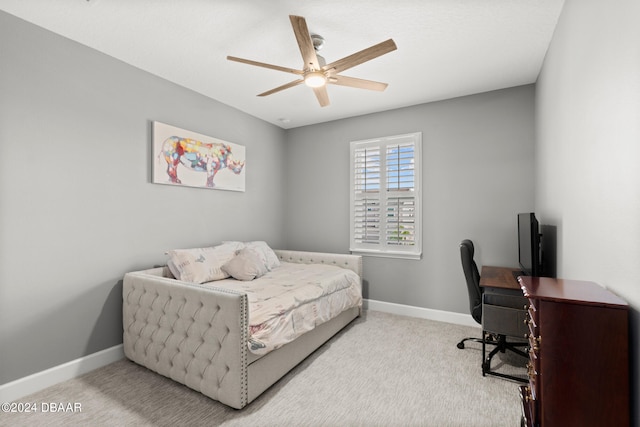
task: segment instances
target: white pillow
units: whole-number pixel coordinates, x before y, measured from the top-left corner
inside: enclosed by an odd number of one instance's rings
[[[265,241],[237,242],[239,241],[226,241],[222,243],[232,243],[236,244],[241,245],[241,249],[247,247],[255,250],[258,254],[262,260],[269,271],[276,267],[280,266],[280,262],[277,256],[273,250],[269,247]]]
[[[232,259],[240,248],[236,242],[229,242],[218,246],[205,248],[183,249],[171,250],[167,252],[170,258],[169,267],[176,279],[183,281],[195,283],[202,283],[215,280],[221,280],[230,276],[222,270],[222,265]]]
[[[269,271],[276,267],[280,266],[280,262],[277,256],[273,250],[268,246],[266,242],[262,241],[254,241],[245,243],[245,247],[253,249],[259,254],[265,265]]]
[[[167,261],[167,265],[170,271],[173,276],[173,278],[179,279],[180,272],[179,271],[175,266],[172,259],[171,258]]]
[[[239,251],[235,257],[234,257],[222,266],[222,270],[237,280],[248,281],[261,276],[268,272],[267,268],[256,251],[250,248],[246,248]]]

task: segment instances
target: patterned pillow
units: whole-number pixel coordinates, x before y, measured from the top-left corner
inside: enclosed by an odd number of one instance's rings
[[[260,256],[268,270],[270,271],[274,268],[280,266],[280,262],[277,256],[273,250],[268,246],[266,242],[262,241],[253,241],[245,243],[245,247],[247,247],[255,250]]]
[[[213,247],[204,248],[184,249],[171,250],[167,252],[170,258],[168,265],[176,279],[183,281],[194,283],[201,283],[223,279],[230,276],[221,269],[223,265],[235,256],[236,252],[242,248],[235,242],[229,242]]]
[[[268,271],[266,266],[256,251],[250,248],[246,248],[239,251],[235,257],[234,257],[222,266],[222,270],[237,280],[248,281],[266,274]]]
[[[222,243],[230,243],[239,244],[243,248],[247,247],[255,250],[256,251],[267,268],[270,272],[274,268],[280,266],[280,262],[277,256],[273,250],[269,247],[265,241],[238,242],[236,241],[226,241]]]

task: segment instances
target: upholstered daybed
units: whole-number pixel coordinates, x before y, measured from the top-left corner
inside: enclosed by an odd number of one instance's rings
[[[198,284],[176,279],[170,268],[166,266],[126,274],[123,283],[123,328],[124,354],[131,360],[233,408],[243,408],[360,314],[362,305],[361,287],[362,258],[354,255],[275,250],[280,266],[253,280],[243,281],[231,278]],[[261,333],[265,324],[252,326],[252,317],[259,316],[264,302],[274,295],[260,297],[253,294],[253,287],[292,275],[299,275],[298,284],[307,287],[305,301],[301,302],[299,296],[287,297],[290,301],[284,304],[280,314],[293,320],[295,327],[279,328],[284,321],[275,320],[265,329],[282,329],[275,343],[270,343]],[[348,289],[340,291],[348,293],[349,304],[331,300],[328,308],[318,309],[313,293],[319,282],[304,269],[320,267],[320,274],[336,275],[355,284],[350,284]],[[337,287],[332,285],[318,299],[337,293]],[[296,313],[285,304],[293,304],[299,306]],[[301,318],[301,313],[313,313],[311,317]]]

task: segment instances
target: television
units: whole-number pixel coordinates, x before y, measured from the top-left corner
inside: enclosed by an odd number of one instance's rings
[[[542,259],[541,236],[539,232],[539,223],[536,218],[534,213],[520,213],[517,215],[518,233],[518,254],[519,264],[523,274],[527,276],[542,276],[543,272],[542,265]]]

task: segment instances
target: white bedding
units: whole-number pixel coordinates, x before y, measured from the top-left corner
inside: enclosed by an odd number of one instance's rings
[[[245,282],[232,279],[221,280],[204,284],[218,288],[241,290],[247,293],[249,306],[249,350],[258,355],[263,355],[292,341],[302,334],[327,321],[349,308],[363,305],[360,284],[360,279],[356,273],[350,270],[331,265],[319,264],[302,264],[282,262],[280,266],[260,278]]]

